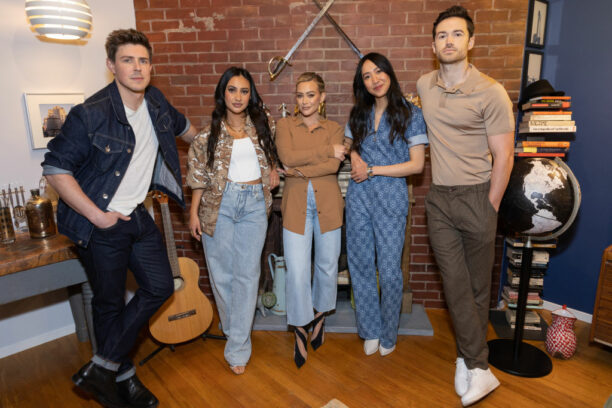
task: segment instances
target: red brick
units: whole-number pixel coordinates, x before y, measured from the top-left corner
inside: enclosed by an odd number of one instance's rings
[[[509,21],[510,14],[509,10],[480,10],[475,13],[474,20],[480,23],[485,21],[498,23],[504,21]]]
[[[149,7],[153,9],[158,8],[177,8],[178,6],[178,0],[148,0],[149,6]]]

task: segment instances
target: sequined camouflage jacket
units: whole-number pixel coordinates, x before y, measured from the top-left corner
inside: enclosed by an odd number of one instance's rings
[[[188,166],[187,183],[191,189],[204,189],[198,211],[203,233],[213,236],[223,195],[228,177],[229,168],[233,144],[233,138],[229,135],[224,120],[221,124],[219,137],[216,148],[212,170],[206,166],[208,158],[207,151],[207,145],[210,134],[210,126],[206,127],[196,135],[189,149],[188,156]],[[249,116],[247,114],[245,129],[254,146],[261,168],[263,191],[268,215],[270,214],[272,203],[272,196],[270,186],[270,172],[273,167],[268,163],[264,152],[259,144],[256,129]],[[275,122],[269,117],[270,130],[273,138],[275,134]]]

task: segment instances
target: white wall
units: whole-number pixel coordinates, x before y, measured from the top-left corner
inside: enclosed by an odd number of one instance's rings
[[[28,132],[23,97],[23,93],[82,93],[88,97],[113,79],[106,70],[104,44],[107,34],[114,29],[135,27],[135,16],[133,2],[124,0],[88,0],[93,16],[93,33],[84,45],[61,44],[40,41],[30,29],[26,19],[23,1],[9,0],[0,0],[2,19],[0,26],[0,124],[0,187],[5,188],[7,184],[23,185],[26,190],[37,187],[41,174],[40,164],[46,150],[32,150]],[[74,332],[74,324],[67,299],[67,291],[57,291],[52,293],[0,306],[0,358]]]

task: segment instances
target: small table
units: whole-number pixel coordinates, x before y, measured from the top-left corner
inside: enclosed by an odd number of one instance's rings
[[[92,348],[95,354],[96,346],[91,307],[93,293],[89,284],[84,268],[78,259],[75,245],[66,236],[58,234],[42,239],[31,239],[27,233],[17,233],[15,243],[0,246],[0,305],[63,288],[67,288],[78,339],[83,342],[91,340]]]

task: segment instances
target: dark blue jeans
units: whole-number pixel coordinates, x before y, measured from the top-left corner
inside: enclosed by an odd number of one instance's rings
[[[121,364],[119,372],[124,372],[133,366],[128,356],[133,347],[141,328],[173,293],[173,279],[166,249],[159,230],[142,203],[132,212],[130,221],[118,220],[117,224],[105,229],[95,228],[87,248],[79,248],[79,254],[85,266],[94,295],[92,305],[95,333],[98,346],[97,355],[108,361]],[[139,288],[129,302],[125,303],[127,269],[132,271]]]

